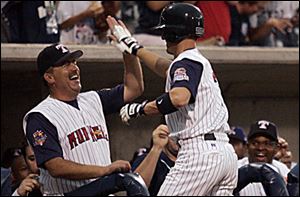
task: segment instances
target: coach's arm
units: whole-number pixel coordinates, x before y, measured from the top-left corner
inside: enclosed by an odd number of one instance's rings
[[[132,101],[143,93],[144,89],[144,85],[142,69],[140,63],[139,59],[136,56],[128,54],[123,53],[123,59],[125,67],[124,70],[124,103]]]
[[[131,168],[130,164],[128,161],[118,160],[107,166],[85,165],[73,162],[73,161],[66,160],[60,157],[56,157],[44,163],[45,168],[46,168],[52,177],[57,178],[61,178],[75,180],[87,179],[98,178],[103,176],[108,175],[114,172],[128,172]]]

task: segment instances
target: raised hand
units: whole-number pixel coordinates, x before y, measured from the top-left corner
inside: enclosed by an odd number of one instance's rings
[[[133,103],[127,104],[121,108],[120,113],[120,114],[122,121],[123,122],[129,125],[129,120],[133,118],[136,118],[142,115],[144,115],[144,106],[146,105],[147,101],[144,101],[142,104],[138,103]]]
[[[112,42],[121,52],[125,52],[131,54],[136,55],[138,49],[142,48],[144,46],[139,45],[136,39],[132,37],[131,33],[129,31],[124,23],[120,20],[117,21],[116,19],[110,16],[108,16],[106,20],[113,35],[109,36],[112,40]]]

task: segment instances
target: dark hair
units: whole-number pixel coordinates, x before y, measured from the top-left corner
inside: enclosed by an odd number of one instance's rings
[[[11,167],[12,164],[14,159],[18,157],[23,156],[22,151],[20,147],[12,147],[14,148],[9,148],[5,151],[1,160],[1,166],[5,168],[7,168]]]

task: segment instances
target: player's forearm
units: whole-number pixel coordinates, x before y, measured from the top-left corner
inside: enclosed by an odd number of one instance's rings
[[[148,188],[150,184],[154,173],[156,168],[157,163],[161,153],[162,149],[157,147],[152,147],[152,148],[149,153],[138,167],[135,171],[136,172],[140,174],[144,180],[145,184],[146,184]]]
[[[153,115],[160,114],[160,113],[157,107],[155,99],[154,101],[148,102],[144,108],[144,111],[146,115]]]
[[[138,50],[137,55],[143,62],[146,66],[158,75],[163,78],[166,78],[167,74],[167,71],[171,63],[171,61],[165,58],[161,57],[154,53],[144,48],[142,48]]]
[[[103,167],[105,166],[86,165],[80,164],[60,158],[55,158],[50,160],[45,163],[46,169],[49,171],[50,175],[56,178],[61,178],[75,180],[87,179],[96,178],[107,175],[111,173],[112,173],[110,168],[107,166]]]
[[[142,69],[139,61],[137,57],[133,56],[134,55],[123,54],[124,62],[125,66],[124,77],[124,88],[125,86],[124,93],[124,100],[125,102],[129,102],[133,100],[142,94],[144,90],[144,86]]]
[[[144,111],[145,115],[167,114],[174,112],[174,111],[175,110],[188,105],[191,95],[188,89],[184,87],[177,87],[172,89],[171,89],[169,93],[170,103],[168,104],[174,107],[170,107],[175,109],[173,110],[172,110],[168,107],[167,108],[169,109],[166,109],[166,107],[167,106],[161,107],[165,109],[164,111],[160,111],[158,106],[156,105],[159,105],[158,102],[162,102],[165,106],[167,101],[165,97],[163,98],[159,97],[155,100],[147,103],[144,108]]]

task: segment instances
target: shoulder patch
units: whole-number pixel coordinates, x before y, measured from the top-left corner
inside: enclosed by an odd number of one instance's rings
[[[45,142],[47,138],[47,136],[42,130],[38,130],[34,133],[33,134],[34,142],[34,146],[43,146],[43,145]]]
[[[185,81],[189,81],[189,77],[186,72],[186,69],[182,67],[181,67],[179,68],[178,68],[175,70],[173,82],[187,80]]]

